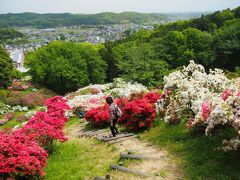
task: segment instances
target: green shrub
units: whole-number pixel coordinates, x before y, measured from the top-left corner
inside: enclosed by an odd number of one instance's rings
[[[5,102],[6,98],[7,98],[9,91],[7,90],[0,90],[0,102]]]

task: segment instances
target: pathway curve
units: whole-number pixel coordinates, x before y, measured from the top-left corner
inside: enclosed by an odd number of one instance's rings
[[[183,176],[175,161],[167,151],[161,150],[153,146],[147,142],[141,140],[135,136],[128,136],[122,138],[111,140],[105,143],[110,143],[114,145],[120,153],[127,154],[132,153],[130,154],[139,155],[150,158],[158,158],[157,160],[145,159],[132,161],[132,160],[127,161],[127,168],[135,170],[152,175],[151,177],[146,177],[131,175],[128,173],[111,170],[110,175],[111,179],[124,180],[128,179],[132,180],[145,179],[165,179],[169,180],[182,179]],[[85,123],[78,125],[72,126],[67,130],[67,134],[69,138],[84,138],[82,137],[91,138],[106,139],[110,134],[110,130],[106,129],[98,130],[85,130]],[[123,133],[116,136],[125,136]]]

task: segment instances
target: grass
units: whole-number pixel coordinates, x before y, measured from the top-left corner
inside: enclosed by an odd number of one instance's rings
[[[19,122],[17,118],[21,115],[28,113],[26,112],[14,112],[14,116],[13,119],[12,119],[8,121],[3,125],[0,125],[0,129],[12,128],[16,125],[22,124],[22,122]],[[36,110],[40,107],[37,106],[31,109],[29,109],[29,111]],[[0,115],[0,119],[1,118],[5,115]]]
[[[69,119],[71,120],[67,121],[67,123],[65,124],[65,128],[67,128],[74,125],[80,124],[80,120],[79,117],[75,116],[77,117],[73,117]]]
[[[106,144],[94,139],[86,138],[69,138],[71,139],[64,143],[55,143],[54,146],[53,154],[49,155],[47,162],[47,168],[45,169],[46,175],[45,179],[55,180],[62,179],[92,179],[96,176],[100,176],[104,177],[110,170],[109,165],[113,163],[118,163],[119,159],[119,153],[113,145]],[[81,123],[79,117],[73,117],[66,123],[65,128],[65,133],[72,129],[72,127],[79,125]]]
[[[183,169],[186,179],[216,179],[221,180],[236,179],[240,179],[240,152],[238,151],[224,152],[217,149],[222,146],[222,139],[230,139],[233,135],[233,130],[229,128],[219,129],[214,133],[210,136],[205,136],[203,132],[191,132],[185,127],[185,123],[170,126],[161,121],[158,126],[142,134],[141,133],[141,138],[147,140],[161,148],[167,149],[174,157],[179,160],[179,166]]]
[[[109,170],[109,164],[118,162],[118,154],[113,146],[101,143],[95,140],[83,138],[79,139],[70,140],[65,143],[61,144],[57,142],[54,147],[54,153],[48,157],[47,164],[47,168],[44,170],[47,174],[45,178],[53,180],[64,179],[92,179],[96,176],[100,176],[104,177]]]

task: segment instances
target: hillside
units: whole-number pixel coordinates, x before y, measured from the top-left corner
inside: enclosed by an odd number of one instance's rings
[[[107,12],[96,14],[81,14],[59,13],[49,13],[45,14],[29,13],[16,13],[0,14],[0,28],[7,27],[16,27],[31,26],[41,28],[46,28],[60,26],[83,25],[113,24],[132,23],[140,24],[147,23],[159,23],[164,21],[170,21],[171,19],[175,19],[199,17],[202,13],[172,14],[161,14],[153,13],[149,14],[145,13],[129,12],[115,13]]]

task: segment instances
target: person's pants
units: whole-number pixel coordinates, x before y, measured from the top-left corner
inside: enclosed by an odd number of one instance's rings
[[[115,125],[116,125],[117,121],[117,119],[113,119],[113,126],[110,125],[110,129],[113,136],[114,138],[118,132],[118,130]]]

